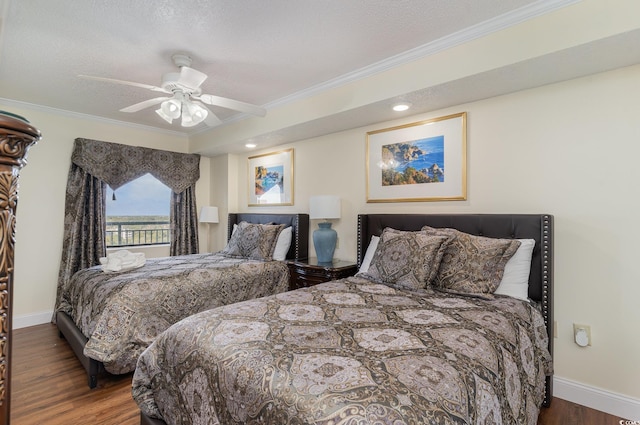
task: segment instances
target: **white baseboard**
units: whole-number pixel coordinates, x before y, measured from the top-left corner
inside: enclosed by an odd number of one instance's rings
[[[574,381],[565,378],[554,376],[553,383],[553,396],[619,417],[622,419],[633,421],[640,421],[640,400],[605,390],[590,386]]]
[[[20,316],[14,316],[12,326],[13,329],[18,329],[38,325],[46,323],[50,323],[53,315],[53,311],[44,312],[26,315]]]

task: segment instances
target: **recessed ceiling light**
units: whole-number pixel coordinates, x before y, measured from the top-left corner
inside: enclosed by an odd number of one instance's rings
[[[247,143],[246,142],[245,147],[250,148],[255,148],[257,145],[253,143]]]
[[[410,108],[411,104],[407,102],[402,102],[404,103],[398,103],[393,105],[392,109],[395,111],[399,112],[408,110]]]

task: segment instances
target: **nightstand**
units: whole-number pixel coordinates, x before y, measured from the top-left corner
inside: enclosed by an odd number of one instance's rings
[[[287,261],[290,273],[290,284],[289,289],[292,290],[315,285],[321,283],[351,276],[357,273],[357,263],[350,261],[335,260],[331,263],[325,263],[319,264],[316,258],[310,258],[306,260],[291,260]]]

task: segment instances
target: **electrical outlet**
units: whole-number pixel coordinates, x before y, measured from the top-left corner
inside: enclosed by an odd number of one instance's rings
[[[589,325],[577,324],[573,323],[574,336],[574,340],[576,344],[582,347],[591,346],[592,342],[590,326]]]

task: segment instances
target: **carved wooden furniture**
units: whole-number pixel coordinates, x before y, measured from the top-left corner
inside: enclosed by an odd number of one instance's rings
[[[23,118],[12,114],[0,111],[0,425],[9,424],[10,394],[11,340],[12,318],[12,300],[13,292],[12,283],[14,267],[15,227],[15,215],[18,197],[18,181],[20,169],[25,165],[28,149],[41,138],[40,132]]]

